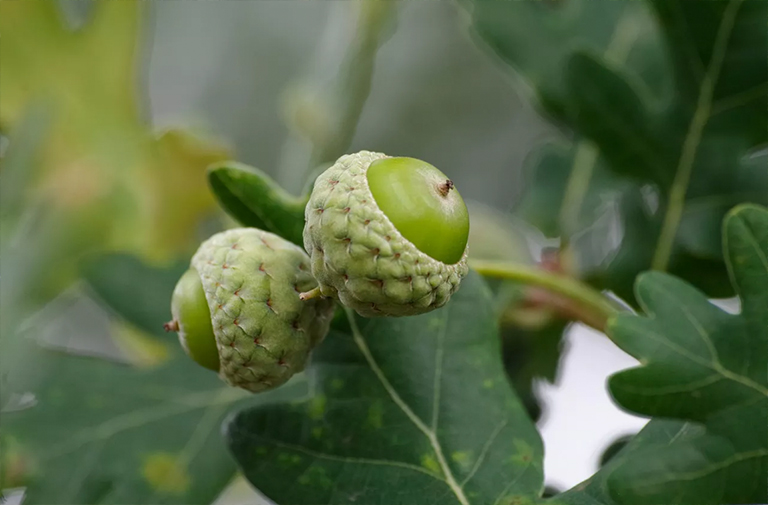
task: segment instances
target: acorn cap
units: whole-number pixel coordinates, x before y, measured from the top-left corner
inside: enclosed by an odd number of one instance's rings
[[[318,177],[305,211],[304,245],[311,259],[312,271],[324,296],[337,297],[344,304],[364,317],[385,316],[405,316],[423,313],[443,306],[458,288],[461,280],[468,272],[466,248],[460,260],[453,264],[446,264],[427,255],[403,236],[376,203],[368,184],[366,173],[371,163],[388,157],[381,153],[362,151],[355,154],[342,156],[335,164]]]
[[[192,260],[192,267],[199,273],[210,311],[213,330],[220,359],[220,376],[228,383],[256,393],[282,385],[294,374],[304,369],[311,350],[320,343],[328,331],[334,308],[333,301],[321,298],[305,301],[299,300],[299,294],[318,286],[310,272],[309,258],[300,248],[276,235],[253,228],[240,228],[226,231],[213,236],[201,245]]]

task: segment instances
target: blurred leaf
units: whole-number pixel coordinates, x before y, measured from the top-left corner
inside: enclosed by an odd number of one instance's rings
[[[629,444],[633,437],[633,435],[621,435],[613,440],[603,451],[599,460],[599,466],[603,467],[615,457],[621,451]]]
[[[17,217],[22,210],[23,202],[29,191],[30,179],[34,177],[40,145],[45,137],[50,120],[44,102],[30,105],[12,131],[8,133],[8,143],[2,154],[2,172],[0,172],[0,217],[4,222],[11,217]]]
[[[303,247],[304,210],[309,199],[309,193],[299,198],[290,195],[268,176],[259,170],[240,163],[230,161],[214,165],[209,170],[208,175],[211,188],[224,209],[244,226],[259,228],[276,234],[298,245]]]
[[[235,466],[219,435],[221,421],[230,408],[298,398],[307,392],[306,381],[299,378],[276,391],[254,397],[241,390],[225,387],[216,375],[198,366],[185,356],[174,336],[164,334],[161,324],[170,317],[169,302],[175,283],[184,268],[158,269],[127,255],[109,255],[90,261],[85,269],[88,282],[104,302],[127,319],[108,318],[108,328],[90,328],[99,339],[109,333],[131,357],[141,357],[142,368],[38,349],[26,362],[34,364],[35,376],[12,383],[16,391],[34,393],[34,407],[16,412],[3,413],[3,436],[12,441],[15,474],[2,478],[21,480],[27,487],[26,503],[73,503],[104,504],[133,503],[208,504],[225,488],[235,474]],[[36,329],[35,335],[60,334],[63,321],[52,318]],[[89,327],[79,319],[68,323],[83,333]],[[143,332],[141,328],[151,331],[155,336]]]
[[[550,313],[544,325],[534,328],[523,328],[512,326],[506,326],[502,328],[502,354],[505,368],[515,390],[525,406],[532,420],[536,421],[540,418],[543,409],[534,389],[534,385],[537,380],[545,380],[553,384],[556,378],[562,350],[562,338],[569,321],[558,318],[553,318]]]
[[[608,327],[613,339],[625,350],[640,360],[644,366],[619,373],[610,379],[610,388],[617,401],[626,408],[645,415],[682,419],[704,424],[706,433],[684,445],[644,451],[610,477],[610,484],[617,501],[647,505],[669,503],[671,496],[677,504],[765,503],[768,499],[764,478],[768,473],[768,312],[766,308],[768,291],[768,210],[754,206],[740,206],[729,215],[724,224],[725,259],[742,303],[741,315],[731,315],[711,304],[703,294],[680,280],[661,273],[651,273],[640,277],[637,283],[637,296],[648,317],[620,316]]]
[[[168,132],[156,137],[141,117],[137,72],[141,64],[142,3],[127,2],[96,2],[89,21],[80,29],[72,30],[67,26],[56,2],[3,2],[0,6],[0,34],[4,41],[0,50],[0,126],[5,130],[18,123],[30,103],[45,103],[52,119],[41,151],[41,174],[35,180],[35,196],[54,209],[66,230],[67,247],[61,247],[57,266],[67,267],[82,251],[124,249],[160,262],[189,251],[197,239],[195,229],[199,219],[214,211],[214,202],[206,187],[204,170],[211,162],[229,157],[225,149],[180,132]]]
[[[520,69],[542,101],[547,101],[551,97],[558,97],[567,92],[564,74],[565,65],[574,46],[599,51],[608,46],[618,22],[624,12],[637,10],[636,6],[626,2],[572,0],[545,2],[498,2],[490,0],[464,0],[464,4],[471,13],[474,30],[483,42],[505,61]]]
[[[520,211],[550,235],[561,235],[575,254],[583,275],[597,285],[629,297],[634,276],[652,266],[679,275],[714,296],[725,296],[729,289],[717,230],[727,209],[739,202],[768,203],[768,175],[763,166],[746,157],[749,149],[768,140],[768,69],[762,49],[767,43],[768,4],[759,0],[720,0],[711,2],[649,1],[654,17],[642,10],[642,3],[574,0],[560,2],[490,2],[479,0],[471,3],[475,30],[500,56],[533,82],[545,111],[574,130],[578,136],[570,154],[549,152],[537,165]],[[539,31],[528,40],[522,35],[532,31]]]
[[[87,261],[83,267],[83,277],[99,297],[117,313],[131,323],[151,333],[159,333],[171,316],[170,311],[170,302],[175,284],[184,272],[189,268],[187,263],[170,268],[158,268],[143,263],[139,258],[123,254],[107,254]]]
[[[369,504],[412,503],[435,504],[504,503],[536,497],[542,488],[542,449],[539,437],[509,385],[502,369],[490,296],[482,280],[473,273],[447,306],[430,314],[410,318],[353,319],[337,324],[315,357],[312,371],[316,393],[308,402],[243,410],[231,419],[226,428],[228,442],[246,477],[261,491],[278,503],[305,504],[365,503]]]
[[[18,454],[29,472],[22,477],[27,486],[26,503],[108,504],[139,503],[208,504],[221,492],[235,474],[235,466],[219,436],[219,424],[230,408],[297,397],[306,392],[305,384],[296,382],[255,398],[243,391],[223,386],[215,374],[198,367],[174,345],[173,358],[160,367],[136,368],[83,357],[75,357],[53,352],[41,352],[34,363],[44,371],[45,379],[34,391],[37,404],[28,410],[3,414],[3,434],[14,439]]]
[[[469,254],[473,259],[502,260],[528,264],[532,264],[533,260],[529,245],[530,235],[530,226],[507,213],[500,212],[480,202],[468,201],[467,205],[471,216],[471,224],[468,242]]]

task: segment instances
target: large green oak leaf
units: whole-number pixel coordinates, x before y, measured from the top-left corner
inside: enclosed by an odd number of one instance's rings
[[[743,205],[733,210],[725,220],[723,236],[726,263],[741,303],[740,314],[730,314],[710,302],[704,294],[682,281],[663,273],[649,273],[640,277],[636,285],[637,297],[647,316],[622,315],[610,322],[608,331],[616,343],[641,361],[642,366],[619,373],[610,379],[611,393],[622,406],[634,412],[655,417],[674,418],[696,423],[698,435],[674,446],[655,446],[634,454],[632,461],[613,473],[609,480],[613,496],[619,503],[696,505],[768,502],[768,272],[768,209],[751,205]]]
[[[501,362],[499,341],[489,290],[479,276],[472,274],[464,281],[460,290],[444,308],[417,317],[366,319],[347,314],[347,320],[338,321],[328,338],[318,349],[311,370],[314,395],[306,402],[243,409],[229,420],[225,429],[229,445],[245,476],[263,493],[281,505],[358,504],[375,505],[501,504],[535,499],[543,488],[541,440],[506,378]]]

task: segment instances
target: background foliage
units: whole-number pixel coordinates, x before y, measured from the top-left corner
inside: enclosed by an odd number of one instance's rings
[[[768,174],[765,144],[768,139],[768,4],[760,0],[618,2],[607,0],[521,1],[462,0],[455,3],[268,3],[0,2],[0,129],[4,137],[0,178],[0,381],[0,489],[25,486],[27,503],[212,503],[238,471],[276,503],[537,503],[544,488],[542,443],[533,423],[542,411],[533,384],[557,378],[562,333],[579,310],[542,289],[471,275],[446,309],[414,318],[369,321],[340,313],[309,371],[275,392],[253,397],[228,388],[185,358],[174,341],[160,331],[174,284],[200,239],[235,222],[268,229],[300,244],[304,202],[314,174],[342,153],[365,148],[426,159],[450,174],[464,195],[488,205],[472,205],[471,257],[539,267],[613,292],[638,311],[611,319],[605,333],[642,364],[610,379],[610,391],[620,407],[653,419],[590,480],[549,500],[559,504],[670,504],[766,503],[768,464],[768,292]],[[738,295],[742,312],[728,315],[707,299]],[[229,141],[211,140],[206,129]]]

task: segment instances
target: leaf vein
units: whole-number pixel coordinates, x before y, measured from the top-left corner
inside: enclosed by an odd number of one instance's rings
[[[664,478],[646,481],[646,485],[651,486],[656,486],[676,481],[689,481],[703,477],[736,463],[750,459],[768,456],[768,449],[761,449],[759,450],[749,451],[736,454],[717,463],[708,466],[697,471],[684,472],[678,473],[670,472],[666,474]]]
[[[681,219],[688,187],[700,141],[705,127],[709,119],[715,87],[725,56],[728,40],[732,32],[737,12],[743,0],[730,0],[718,29],[707,70],[701,82],[696,107],[685,138],[670,192],[665,215],[651,267],[657,270],[667,270],[678,227]]]
[[[447,313],[450,309],[450,304],[443,309],[442,325],[438,335],[437,344],[437,348],[435,356],[435,368],[433,388],[433,411],[431,429],[436,432],[438,423],[440,398],[441,393],[442,368],[444,356],[444,341],[446,336],[448,315]]]
[[[479,456],[478,457],[470,472],[460,484],[462,488],[471,480],[481,465],[487,455],[488,451],[498,435],[507,424],[510,419],[505,418],[494,430],[484,445]]]
[[[315,451],[302,446],[291,444],[276,440],[246,431],[238,431],[238,435],[242,435],[253,440],[260,440],[284,449],[302,453],[315,458],[339,462],[346,464],[365,464],[397,467],[421,473],[429,476],[441,482],[446,482],[442,477],[426,469],[414,464],[392,460],[361,458],[342,456]]]
[[[345,309],[350,325],[354,340],[367,362],[369,366],[393,401],[428,439],[434,450],[439,464],[445,476],[445,481],[451,490],[456,496],[461,505],[470,505],[462,489],[458,484],[443,454],[442,448],[436,436],[412,410],[399,395],[393,387],[371,353],[358,327],[354,314],[350,308]]]

